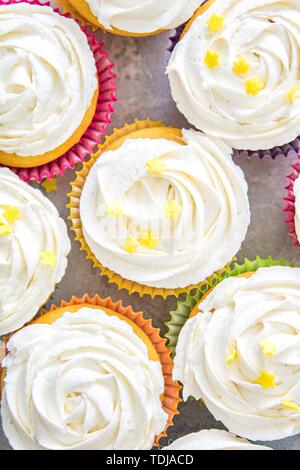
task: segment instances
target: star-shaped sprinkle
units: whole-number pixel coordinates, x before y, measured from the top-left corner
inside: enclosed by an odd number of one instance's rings
[[[41,260],[42,264],[46,266],[54,267],[56,266],[57,258],[55,254],[49,250],[48,250],[41,252]]]
[[[251,67],[251,63],[243,56],[240,57],[234,61],[232,69],[235,74],[238,75],[243,75],[247,74]]]
[[[296,86],[296,87],[289,91],[287,94],[288,101],[292,104],[297,100],[300,98],[300,86]]]
[[[123,215],[123,209],[120,203],[115,203],[107,206],[106,211],[107,215],[113,216],[115,217],[119,217]]]
[[[205,63],[209,69],[214,69],[220,66],[220,57],[218,53],[211,50],[207,50],[204,60]]]
[[[165,169],[165,165],[163,161],[158,157],[148,161],[147,164],[148,169],[149,173],[156,174],[161,174]]]
[[[282,402],[281,400],[281,405],[284,409],[285,408],[295,411],[300,411],[300,407],[294,403],[290,401],[284,400]]]
[[[273,357],[276,355],[277,351],[277,347],[267,339],[263,341],[262,341],[259,346],[263,354],[268,357]]]
[[[238,351],[235,345],[229,352],[229,353],[227,357],[227,365],[232,365],[233,362],[237,359],[238,359]]]
[[[257,96],[265,87],[263,83],[258,76],[253,78],[246,81],[246,93],[248,94],[252,94],[253,96]]]
[[[140,244],[139,243],[136,237],[132,236],[132,237],[127,238],[125,242],[125,251],[131,254],[135,253]]]
[[[20,219],[20,209],[16,207],[8,205],[4,206],[3,207],[2,218],[3,216],[9,224],[13,224],[15,221]]]
[[[13,232],[13,226],[9,224],[1,224],[0,227],[0,236],[2,237],[11,235]]]
[[[224,16],[218,15],[213,13],[207,21],[207,24],[210,32],[213,33],[215,33],[223,29],[224,27]]]
[[[275,388],[276,386],[275,379],[275,375],[271,372],[263,370],[255,382],[255,384],[261,385],[264,389]]]
[[[48,194],[49,193],[53,192],[57,190],[57,182],[55,178],[53,179],[49,180],[45,178],[41,184],[41,185],[45,190]]]
[[[150,249],[154,249],[157,244],[159,243],[159,239],[156,237],[154,232],[150,230],[146,231],[142,231],[140,237],[140,244]]]
[[[182,207],[174,198],[167,203],[165,205],[164,212],[166,217],[170,217],[172,219],[176,219],[179,215],[181,213]]]

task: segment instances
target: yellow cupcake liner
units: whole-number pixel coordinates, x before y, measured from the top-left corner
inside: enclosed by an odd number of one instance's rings
[[[168,330],[165,336],[168,341],[167,345],[172,352],[173,357],[175,355],[179,334],[188,319],[195,314],[196,310],[199,305],[214,287],[226,278],[250,275],[252,273],[256,272],[259,268],[277,266],[292,266],[291,264],[287,264],[284,259],[275,260],[270,256],[264,260],[258,256],[253,260],[245,259],[243,263],[234,262],[226,271],[225,275],[222,277],[214,278],[214,283],[209,279],[199,285],[195,294],[191,295],[189,294],[184,302],[178,302],[176,310],[170,312],[171,319],[166,324]]]
[[[144,121],[137,120],[131,124],[126,124],[123,128],[115,129],[111,135],[107,137],[103,145],[99,146],[99,150],[92,156],[89,161],[83,163],[83,167],[81,171],[77,172],[75,181],[71,183],[72,190],[68,195],[70,201],[67,207],[71,213],[68,218],[72,223],[71,230],[75,232],[75,240],[80,242],[80,250],[86,252],[86,259],[93,261],[93,267],[99,269],[101,275],[106,276],[109,282],[117,285],[120,290],[125,289],[130,294],[137,293],[142,297],[145,295],[150,295],[152,299],[156,296],[161,296],[165,299],[172,295],[177,297],[184,293],[189,294],[193,289],[197,289],[202,283],[188,286],[184,288],[171,289],[150,287],[124,278],[118,274],[103,266],[99,260],[95,257],[85,240],[80,215],[80,198],[86,180],[92,167],[101,154],[110,149],[118,148],[128,137],[133,138],[141,137],[156,138],[162,137],[162,130],[166,137],[183,144],[181,130],[164,126],[161,122],[155,122],[148,119]],[[209,282],[213,283],[221,277],[225,276],[226,272],[230,269],[231,263],[209,277]]]
[[[159,30],[149,33],[132,33],[117,29],[118,28],[107,29],[102,25],[98,21],[98,20],[91,11],[86,1],[84,0],[77,0],[72,2],[68,0],[55,0],[55,2],[61,9],[64,14],[68,14],[78,21],[83,25],[90,26],[94,31],[100,29],[103,31],[114,35],[128,37],[148,37],[156,35],[165,31],[163,30]],[[77,9],[74,5],[76,3],[79,5]]]
[[[89,306],[95,308],[99,307],[114,312],[120,317],[122,317],[139,330],[155,350],[156,355],[161,365],[164,379],[164,392],[161,398],[162,405],[168,416],[168,420],[164,431],[155,437],[154,446],[158,446],[160,439],[167,436],[167,431],[169,427],[173,426],[173,418],[179,413],[178,406],[181,401],[180,396],[181,386],[172,378],[173,367],[173,363],[170,350],[166,347],[166,340],[160,336],[160,330],[152,326],[152,320],[145,319],[142,312],[135,312],[131,306],[124,307],[121,301],[114,302],[110,297],[102,298],[97,294],[93,297],[89,297],[87,293],[80,297],[73,296],[69,301],[61,301],[60,305],[52,304],[48,310],[42,309],[38,315],[32,320],[31,324],[36,323],[43,323],[43,317],[45,317],[44,323],[50,324],[58,319],[62,314],[61,310],[67,310],[68,307]],[[1,391],[3,388],[5,377],[5,369],[0,370]]]

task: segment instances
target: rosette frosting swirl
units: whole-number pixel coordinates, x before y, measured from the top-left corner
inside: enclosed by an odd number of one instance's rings
[[[164,29],[170,29],[175,28],[187,21],[201,4],[203,0],[164,0],[162,1],[152,0],[86,0],[92,12],[98,19],[99,23],[109,30],[113,27],[126,32],[141,34],[152,33]]]
[[[128,323],[113,315],[109,315],[102,310],[84,307],[75,313],[66,313],[52,325],[36,324],[23,328],[11,338],[8,344],[8,354],[3,364],[6,369],[6,378],[3,392],[1,412],[4,431],[14,449],[35,450],[121,450],[150,449],[156,435],[163,431],[167,422],[167,415],[162,408],[160,397],[164,389],[164,382],[160,362],[149,360],[147,346],[137,335]]]
[[[198,399],[203,399],[206,405],[216,419],[221,421],[233,433],[254,440],[273,440],[280,439],[299,433],[300,427],[300,269],[285,267],[260,268],[251,278],[230,278],[223,281],[199,304],[200,312],[187,321],[180,334],[176,353],[174,375],[184,383],[184,399],[191,395]]]
[[[64,275],[67,264],[67,256],[70,250],[70,244],[65,223],[60,217],[54,205],[38,190],[31,187],[23,182],[9,170],[1,168],[0,173],[0,335],[13,331],[21,327],[36,314],[40,306],[44,304]]]
[[[120,148],[103,153],[93,166],[87,178],[80,200],[80,212],[85,240],[102,265],[130,280],[158,288],[178,288],[199,282],[229,262],[239,249],[247,231],[250,215],[246,181],[242,172],[233,162],[231,149],[222,142],[193,131],[183,131],[183,144],[167,139],[127,139]]]
[[[202,430],[196,433],[192,433],[178,439],[165,448],[167,450],[218,450],[222,451],[241,450],[272,450],[269,448],[264,446],[256,445],[244,439],[239,438],[233,434],[222,430],[213,429],[209,430]]]
[[[233,148],[250,150],[267,149],[286,144],[295,139],[300,132],[300,5],[298,0],[253,0],[249,1],[231,0],[214,0],[206,11],[195,19],[186,34],[176,46],[169,64],[168,70],[173,96],[180,110],[191,123],[206,133],[223,139]]]
[[[21,3],[0,6],[0,57],[1,61],[0,80],[0,151],[21,156],[34,156],[41,155],[57,148],[66,142],[80,126],[97,90],[96,66],[94,58],[86,37],[76,22],[54,12],[50,7]]]

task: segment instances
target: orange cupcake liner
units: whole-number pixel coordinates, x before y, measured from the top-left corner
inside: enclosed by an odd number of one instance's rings
[[[75,306],[83,304],[87,304],[109,309],[125,317],[137,325],[150,340],[156,351],[161,364],[165,385],[162,400],[163,409],[168,415],[168,420],[164,431],[155,437],[154,446],[158,446],[160,439],[167,436],[167,431],[169,427],[173,426],[173,420],[175,415],[179,414],[178,406],[181,401],[180,396],[180,392],[181,388],[179,384],[173,380],[172,374],[173,370],[173,363],[170,350],[166,346],[166,339],[161,338],[159,329],[153,327],[152,320],[145,319],[142,312],[135,312],[130,306],[124,307],[121,301],[113,302],[110,297],[101,298],[97,293],[93,298],[86,294],[81,297],[72,296],[71,301],[61,301],[60,305],[52,304],[49,309],[42,309],[39,313],[30,323],[31,324],[47,313],[54,312],[59,309],[71,306]],[[1,385],[1,390],[3,385],[4,375],[4,368],[0,369]]]
[[[68,218],[72,223],[71,230],[75,232],[75,240],[81,244],[80,250],[86,252],[86,259],[93,261],[93,267],[98,269],[101,275],[107,276],[109,283],[115,283],[120,290],[125,289],[130,294],[137,293],[142,297],[145,295],[150,295],[152,299],[156,296],[161,296],[165,299],[172,295],[177,297],[184,293],[188,294],[194,289],[198,288],[198,284],[189,285],[183,288],[169,289],[146,286],[137,282],[128,280],[118,274],[103,266],[99,260],[94,255],[86,242],[84,237],[82,223],[80,217],[80,199],[85,182],[91,169],[99,157],[119,140],[126,140],[130,134],[145,130],[152,130],[153,136],[160,128],[165,128],[169,130],[171,138],[179,142],[181,141],[181,131],[176,129],[165,126],[162,122],[156,122],[149,119],[143,121],[137,120],[133,123],[129,124],[125,124],[124,128],[115,129],[111,135],[106,137],[105,142],[101,145],[96,153],[91,156],[90,160],[84,162],[82,170],[76,173],[76,177],[75,181],[71,183],[72,190],[68,195],[70,201],[67,207],[71,213]],[[230,263],[222,269],[211,275],[209,279],[213,282],[221,276],[226,274],[227,270],[230,269]]]

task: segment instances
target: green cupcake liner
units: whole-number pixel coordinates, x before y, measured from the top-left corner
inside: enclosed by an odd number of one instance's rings
[[[267,259],[263,259],[258,256],[253,261],[246,258],[242,264],[235,262],[227,269],[222,271],[222,275],[216,275],[208,279],[197,289],[195,295],[188,294],[186,300],[178,302],[176,310],[170,312],[171,319],[166,324],[168,330],[165,336],[166,336],[168,343],[168,347],[171,351],[174,357],[179,335],[179,334],[189,317],[194,307],[209,290],[221,282],[226,278],[237,276],[249,272],[257,271],[259,268],[277,266],[288,266],[293,267],[293,265],[286,263],[284,259],[274,260],[270,255]]]

